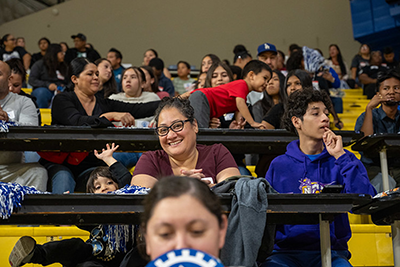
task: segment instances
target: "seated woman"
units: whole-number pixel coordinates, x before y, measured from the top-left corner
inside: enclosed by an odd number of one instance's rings
[[[197,121],[194,118],[194,111],[188,100],[184,100],[180,98],[164,98],[161,102],[155,114],[156,130],[162,149],[157,151],[150,151],[143,154],[139,160],[133,173],[132,184],[151,188],[160,179],[166,176],[177,175],[183,175],[199,178],[212,178],[212,184],[220,182],[231,176],[240,175],[238,168],[230,152],[222,144],[215,144],[210,146],[200,145],[196,144],[196,135],[198,131]]]
[[[159,101],[160,99],[156,93],[145,91],[144,90],[147,80],[144,72],[141,68],[135,67],[129,67],[123,71],[122,76],[122,88],[123,92],[109,96],[110,99],[118,100],[123,102],[132,103],[145,103],[155,101]]]
[[[169,97],[169,93],[168,93],[164,91],[160,91],[158,84],[158,80],[154,73],[154,70],[151,68],[153,67],[143,65],[139,68],[144,72],[146,81],[143,88],[143,91],[148,92],[152,92],[156,94],[161,99],[163,99],[165,97]]]
[[[301,90],[305,87],[312,87],[312,80],[310,76],[306,71],[298,69],[290,71],[286,77],[284,85],[284,90],[282,90],[283,94],[283,100],[279,103],[274,105],[264,117],[261,123],[269,130],[276,129],[284,129],[281,125],[281,120],[285,109],[286,101],[287,97],[292,93],[297,90]]]
[[[52,99],[59,88],[65,86],[66,82],[65,78],[67,74],[67,66],[64,60],[64,51],[63,53],[60,44],[51,44],[48,48],[44,57],[33,64],[30,74],[29,79],[29,83],[33,88],[31,95],[35,97],[40,108],[48,108]]]
[[[178,249],[189,248],[203,251],[218,259],[220,250],[224,245],[227,228],[227,218],[222,212],[218,197],[204,184],[196,179],[185,177],[167,177],[156,184],[144,201],[144,211],[141,218],[141,226],[144,233],[145,247],[145,254],[147,254],[147,260],[153,260],[171,250]],[[136,266],[137,258],[132,250],[127,256],[120,266]]]
[[[118,93],[117,85],[112,67],[110,61],[104,58],[100,58],[94,62],[96,65],[98,69],[99,75],[99,90],[96,94],[104,98],[107,98],[112,95]]]
[[[54,99],[52,110],[52,124],[57,125],[74,126],[113,127],[112,121],[119,121],[125,126],[130,126],[134,125],[135,118],[141,118],[151,116],[158,106],[159,101],[140,104],[131,104],[103,98],[97,95],[99,88],[99,82],[98,71],[96,65],[83,58],[76,58],[71,63],[71,82],[68,88],[69,91],[58,94]],[[103,164],[91,153],[42,153],[40,163],[45,166],[49,173],[50,180],[52,181],[52,193],[62,193],[66,191],[73,192],[77,183],[77,190],[84,191],[84,185],[91,170],[95,167]]]
[[[255,122],[261,122],[263,117],[267,114],[272,107],[281,102],[284,102],[286,98],[285,88],[284,90],[285,76],[278,70],[273,70],[273,74],[266,88],[263,92],[263,98],[257,102],[252,106],[252,110]]]
[[[158,54],[156,50],[152,49],[147,49],[144,54],[144,58],[142,64],[146,66],[148,66],[151,59],[156,58],[158,58]],[[163,74],[169,79],[171,79],[171,74],[167,68],[164,68],[163,70]]]

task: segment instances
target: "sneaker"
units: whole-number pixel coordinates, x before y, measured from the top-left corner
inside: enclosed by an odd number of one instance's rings
[[[22,266],[30,261],[33,256],[36,244],[36,241],[31,237],[27,236],[23,236],[18,240],[10,254],[9,258],[9,262],[12,267],[17,267]]]

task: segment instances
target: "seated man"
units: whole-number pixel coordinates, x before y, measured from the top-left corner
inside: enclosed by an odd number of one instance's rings
[[[292,93],[289,98],[284,118],[285,128],[298,134],[299,140],[292,141],[287,147],[286,153],[273,160],[267,173],[266,178],[271,185],[280,193],[301,193],[306,194],[319,193],[327,185],[343,185],[342,193],[359,193],[375,195],[376,191],[369,182],[365,168],[359,160],[351,153],[343,149],[342,138],[334,134],[329,128],[328,110],[330,103],[328,96],[311,88],[306,88]],[[319,225],[277,225],[274,251],[262,266],[321,266]],[[351,232],[347,213],[336,217],[330,227],[330,231],[332,255],[332,266],[351,266],[348,260],[350,256],[347,243],[351,236]]]
[[[382,66],[382,56],[380,51],[373,51],[372,50],[370,59],[369,66],[364,67],[359,73],[359,79],[363,85],[363,91],[364,95],[366,95],[368,99],[371,99],[374,95],[376,91],[375,85],[376,85],[378,73],[384,71],[388,69],[386,66]]]
[[[1,123],[15,122],[19,125],[25,125],[38,126],[38,115],[34,104],[31,99],[9,92],[9,78],[11,74],[9,66],[0,60],[0,117]],[[0,151],[0,182],[14,182],[28,186],[35,186],[37,190],[45,191],[47,183],[47,171],[38,163],[29,163],[23,164],[22,161],[23,152],[15,151]]]
[[[357,132],[362,131],[366,137],[367,136],[378,133],[398,133],[400,130],[400,115],[398,109],[400,98],[400,75],[394,70],[387,71],[381,72],[377,75],[376,93],[368,104],[364,113],[361,114],[356,121],[355,130]],[[362,155],[361,160],[367,169],[370,180],[372,180],[379,175],[380,177],[380,160],[378,154],[376,158],[370,159]],[[396,157],[390,157],[388,162],[389,168],[389,174],[396,180],[396,186],[400,186],[400,160]]]

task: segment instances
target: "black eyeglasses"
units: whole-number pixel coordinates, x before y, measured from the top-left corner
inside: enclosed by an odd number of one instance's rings
[[[177,121],[171,124],[169,127],[165,126],[161,126],[156,128],[156,134],[159,136],[166,136],[169,132],[170,128],[173,132],[179,132],[183,130],[185,122],[189,122],[191,120],[189,119],[183,121],[181,120]]]

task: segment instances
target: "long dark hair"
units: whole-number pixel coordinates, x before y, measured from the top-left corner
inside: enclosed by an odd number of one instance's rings
[[[206,78],[205,81],[204,88],[208,88],[212,87],[211,81],[214,71],[220,66],[225,69],[227,73],[230,80],[231,81],[233,81],[233,75],[231,70],[230,67],[221,61],[219,61],[217,62],[212,64],[212,65],[207,72]]]
[[[154,93],[156,93],[160,92],[158,85],[158,80],[154,73],[153,69],[151,68],[153,67],[143,65],[139,67],[144,69],[149,73],[150,77],[154,79],[154,83],[152,85],[151,83],[151,88]]]
[[[76,58],[73,60],[72,60],[68,69],[68,78],[67,76],[68,82],[66,89],[68,91],[74,91],[75,84],[72,82],[71,77],[74,76],[79,77],[80,75],[84,70],[86,66],[87,65],[91,63],[88,59],[84,58],[80,57],[82,58]]]
[[[58,57],[57,53],[62,52],[61,46],[58,44],[50,44],[43,58],[43,63],[47,70],[50,77],[57,77],[56,71],[58,70],[64,77],[67,75],[67,66],[65,62],[60,62],[58,61]]]
[[[203,73],[202,72],[202,62],[204,58],[209,57],[210,57],[211,60],[213,64],[221,61],[219,57],[214,54],[206,54],[202,59],[200,65],[200,72],[199,74]]]
[[[105,99],[109,97],[110,95],[118,93],[117,88],[117,84],[115,78],[114,72],[111,69],[111,76],[109,80],[101,86],[103,86],[104,97]],[[111,66],[111,62],[105,58],[99,58],[93,63],[97,66],[104,61],[106,61],[110,63]]]
[[[268,94],[267,90],[264,90],[263,93],[263,97],[260,101],[261,106],[263,111],[263,116],[269,111],[274,104],[272,97]],[[285,91],[285,76],[278,70],[273,70],[272,72],[277,74],[278,76],[280,85],[279,86],[279,92],[280,102],[282,102],[286,101],[287,93],[283,92]]]
[[[26,71],[23,64],[22,60],[18,58],[13,58],[8,60],[4,63],[6,63],[9,65],[12,74],[17,74],[21,75],[22,79],[22,83],[26,81]]]
[[[341,75],[343,76],[347,74],[347,71],[343,61],[341,52],[338,46],[339,45],[333,44],[332,43],[329,47],[329,49],[332,47],[336,47],[336,48],[338,51],[337,60],[339,64],[341,71]],[[330,57],[327,59],[332,60],[332,58]]]
[[[304,58],[302,50],[298,50],[294,52],[290,54],[290,56],[286,63],[286,65],[287,71],[291,71],[297,69],[302,69],[302,65],[301,63]]]
[[[4,42],[6,42],[8,37],[11,35],[9,34],[5,34],[2,38],[1,40],[0,47],[4,49],[5,49],[5,47]]]

